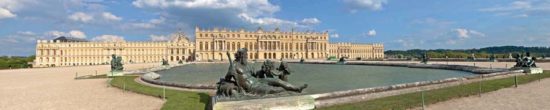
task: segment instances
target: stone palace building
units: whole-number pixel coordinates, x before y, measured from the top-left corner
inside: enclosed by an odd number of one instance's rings
[[[329,57],[345,57],[354,59],[358,58],[365,59],[384,59],[384,48],[382,44],[365,44],[343,43],[329,43],[329,37],[328,32],[294,32],[296,31],[284,32],[277,29],[271,31],[267,31],[260,28],[254,31],[250,31],[242,29],[232,30],[224,28],[204,29],[197,27],[195,29],[195,41],[191,42],[182,32],[178,32],[172,35],[172,40],[168,41],[130,42],[123,41],[113,42],[94,42],[66,37],[60,37],[53,40],[38,40],[36,47],[36,57],[33,67],[67,66],[92,65],[108,64],[111,59],[111,55],[115,54],[122,57],[124,63],[141,63],[160,62],[165,59],[171,62],[183,61],[193,55],[197,61],[208,61],[227,60],[226,52],[230,52],[232,57],[235,52],[240,48],[248,48],[248,58],[261,60],[270,59],[325,59]]]
[[[130,42],[126,42],[122,41],[118,42],[91,42],[80,39],[78,39],[67,37],[60,37],[53,40],[38,40],[36,47],[36,58],[33,67],[69,66],[90,65],[108,64],[111,59],[111,55],[115,54],[122,57],[124,63],[139,63],[160,62],[164,59],[171,61],[177,61],[185,59],[192,53],[194,46],[183,33],[177,33],[172,35],[174,39],[170,41]]]

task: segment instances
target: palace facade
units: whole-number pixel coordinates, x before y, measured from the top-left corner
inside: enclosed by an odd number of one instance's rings
[[[36,47],[36,58],[33,67],[42,67],[65,66],[96,65],[107,64],[111,61],[111,55],[115,54],[122,57],[124,63],[137,63],[160,62],[164,59],[171,61],[175,61],[184,60],[190,56],[193,50],[194,46],[183,33],[177,33],[172,35],[173,40],[169,41],[149,42],[127,42],[123,41],[107,42],[90,42],[85,40],[66,37],[60,37],[53,40],[38,40]]]
[[[248,59],[298,59],[302,58],[307,59],[321,59],[326,58],[328,54],[328,49],[327,51],[329,37],[327,32],[320,33],[316,32],[282,32],[278,29],[271,31],[265,31],[261,28],[259,28],[255,31],[247,31],[243,29],[236,30],[220,29],[215,28],[210,30],[204,29],[197,28],[195,29],[196,37],[195,43],[197,59],[200,60],[222,60],[227,59],[226,52],[235,53],[240,48],[248,48]]]
[[[353,59],[380,59],[384,58],[384,48],[383,44],[362,44],[356,43],[358,44],[350,43],[332,43],[329,47],[329,56],[334,56],[337,58],[345,57]]]
[[[67,66],[92,65],[109,64],[112,54],[122,57],[124,63],[139,63],[160,62],[165,59],[171,62],[181,61],[193,56],[198,61],[227,60],[226,52],[229,52],[231,57],[234,58],[234,53],[240,48],[248,48],[248,58],[261,60],[270,59],[325,59],[329,57],[345,57],[353,59],[384,59],[384,48],[382,44],[364,44],[342,43],[329,43],[329,37],[328,32],[298,32],[294,31],[286,32],[276,29],[272,31],[267,31],[260,28],[254,31],[250,31],[242,29],[234,30],[224,28],[202,29],[196,26],[195,31],[195,41],[191,42],[183,33],[179,32],[172,35],[173,40],[167,41],[133,42],[120,41],[112,42],[91,42],[84,40],[65,37],[60,37],[53,40],[38,40],[36,47],[36,57],[33,67]]]

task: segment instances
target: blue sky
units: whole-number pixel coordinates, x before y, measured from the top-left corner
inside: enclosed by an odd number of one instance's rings
[[[169,35],[179,30],[183,31],[192,39],[195,26],[210,28],[218,27],[254,29],[261,27],[269,30],[279,26],[282,30],[319,31],[327,31],[331,34],[330,42],[383,43],[387,50],[426,49],[464,49],[506,45],[529,46],[541,46],[548,47],[550,43],[550,0],[403,0],[0,0],[0,46],[10,48],[1,48],[0,55],[33,55],[36,39],[51,39],[60,36],[83,38],[93,41],[144,41],[151,40],[160,41],[169,39]]]

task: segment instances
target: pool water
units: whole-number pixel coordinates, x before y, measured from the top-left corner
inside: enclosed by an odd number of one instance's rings
[[[468,72],[449,70],[413,68],[402,67],[380,66],[354,65],[319,64],[306,64],[288,63],[289,66],[292,72],[289,78],[289,82],[297,85],[308,84],[308,88],[304,90],[307,94],[312,94],[329,92],[365,88],[415,82],[431,80],[438,80],[447,78],[468,76],[470,75],[476,75]],[[215,84],[220,78],[224,76],[228,69],[229,64],[225,63],[212,63],[208,64],[190,64],[156,72],[163,76],[158,80],[182,83],[195,84]],[[258,70],[260,69],[261,63],[248,63]],[[278,67],[277,63],[274,67]]]

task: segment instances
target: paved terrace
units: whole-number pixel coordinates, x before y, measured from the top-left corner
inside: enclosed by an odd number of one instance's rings
[[[95,70],[99,70],[98,73],[107,73],[110,69],[110,65],[100,65],[98,66],[61,67],[50,68],[16,69],[10,70],[0,70],[0,110],[40,110],[44,109],[69,110],[151,110],[160,109],[164,102],[159,98],[128,92],[124,92],[116,87],[107,87],[107,79],[92,79],[74,80],[76,71],[80,75],[88,75],[95,74]],[[156,63],[154,64],[130,64],[124,66],[128,70],[133,70],[148,67],[155,65],[161,65]]]

